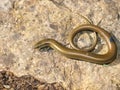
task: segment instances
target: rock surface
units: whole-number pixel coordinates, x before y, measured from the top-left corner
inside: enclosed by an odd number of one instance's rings
[[[0,90],[64,90],[64,89],[60,84],[56,83],[48,83],[42,80],[43,81],[38,80],[35,78],[29,75],[25,75],[20,77],[15,76],[13,73],[6,71],[1,71],[0,74]]]
[[[48,83],[52,83],[56,82],[61,83],[64,88],[68,90],[120,90],[120,29],[120,0],[4,0],[0,0],[0,70],[8,70],[12,72],[18,76],[27,75],[31,75],[38,79],[42,79],[48,82]],[[57,40],[63,44],[69,47],[68,36],[69,32],[77,26],[88,22],[85,19],[81,17],[81,15],[86,16],[94,24],[99,26],[112,33],[116,38],[116,42],[118,46],[118,56],[115,61],[108,65],[99,65],[87,62],[81,61],[72,60],[65,57],[53,50],[42,52],[33,49],[33,45],[40,40],[47,38],[51,38]],[[103,51],[102,53],[104,53],[104,49]]]

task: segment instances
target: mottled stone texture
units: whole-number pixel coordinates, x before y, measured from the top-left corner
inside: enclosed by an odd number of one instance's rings
[[[61,83],[64,88],[68,90],[120,90],[120,0],[0,0],[0,70],[7,70],[12,71],[15,75],[19,76],[26,75],[31,75],[38,79],[42,79],[50,83],[56,82]],[[81,15],[85,16],[91,20],[95,25],[99,23],[99,26],[112,33],[116,37],[116,41],[118,46],[118,56],[116,60],[112,63],[108,65],[99,65],[87,62],[82,61],[78,61],[66,58],[57,52],[53,50],[42,52],[33,49],[33,46],[36,42],[45,38],[52,38],[57,40],[63,44],[69,47],[68,36],[69,33],[72,29],[81,24],[87,23],[85,19],[81,17]]]
[[[53,82],[55,83],[48,83],[42,80],[38,80],[32,76],[28,75],[24,75],[20,77],[15,76],[14,74],[8,71],[0,71],[0,90],[64,90],[64,89],[60,84]]]

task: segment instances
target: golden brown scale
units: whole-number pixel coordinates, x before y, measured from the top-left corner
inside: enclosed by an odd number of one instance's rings
[[[45,39],[40,41],[36,44],[35,44],[34,48],[45,48],[43,47],[48,46],[54,49],[62,54],[67,57],[72,59],[81,60],[93,63],[100,64],[106,64],[110,63],[116,58],[117,52],[117,47],[115,43],[115,42],[110,34],[111,33],[109,33],[103,29],[97,26],[90,24],[85,24],[87,25],[82,25],[74,29],[71,33],[69,37],[69,39],[71,46],[73,46],[73,49],[68,48],[63,45],[55,40],[53,39]],[[107,53],[102,55],[93,53],[94,52],[88,52],[95,47],[96,43],[94,43],[92,47],[91,46],[88,50],[84,51],[86,50],[75,49],[74,48],[76,48],[76,47],[73,42],[73,37],[74,39],[75,35],[81,31],[87,31],[85,30],[89,30],[97,33],[101,35],[99,36],[102,36],[106,42],[106,43],[108,47],[108,51]],[[96,41],[97,43],[97,40]]]

